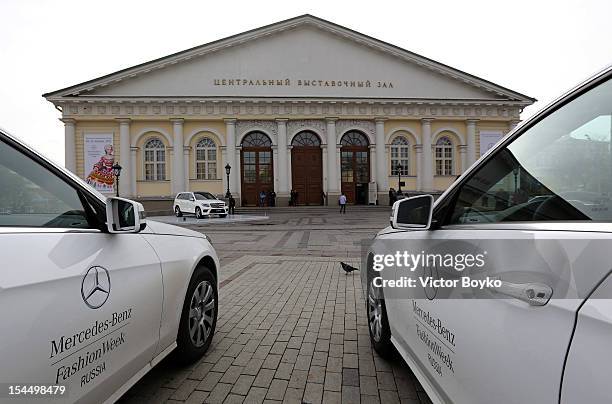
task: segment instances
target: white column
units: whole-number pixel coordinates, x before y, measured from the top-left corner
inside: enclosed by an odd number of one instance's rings
[[[72,172],[76,174],[76,142],[75,125],[76,121],[74,119],[66,118],[59,119],[64,123],[65,129],[65,167]]]
[[[459,145],[459,150],[461,165],[459,172],[462,173],[466,171],[468,167],[467,158],[467,150],[468,146],[466,145]]]
[[[431,118],[421,119],[422,129],[422,141],[423,145],[422,156],[422,180],[421,184],[424,191],[428,192],[433,190],[433,165],[432,150],[431,127]]]
[[[423,145],[421,144],[419,145],[415,145],[416,159],[416,169],[417,173],[416,184],[416,189],[417,191],[421,191],[423,190],[422,179],[423,181],[422,161],[423,157],[422,155],[423,149]]]
[[[337,146],[336,125],[337,118],[326,118],[327,126],[327,148],[328,146],[327,155],[328,159],[327,170],[327,177],[328,187],[327,185],[328,192],[336,194],[340,192],[338,178]]]
[[[184,119],[178,118],[176,119],[171,119],[173,126],[173,136],[174,134],[173,143],[173,164],[172,187],[174,194],[186,190],[183,189],[185,181],[183,143],[183,127]]]
[[[385,118],[376,118],[376,171],[377,191],[383,193],[388,192],[389,188],[387,169],[387,160],[385,154],[386,149],[384,127]]]
[[[132,190],[132,196],[138,196],[137,185],[137,150],[139,150],[135,147],[130,149],[130,156],[131,154],[130,163],[130,174],[129,178],[130,182],[130,187]]]
[[[190,149],[187,145],[183,149],[184,171],[184,190],[189,191],[190,189],[190,181],[191,171],[189,157]]]
[[[370,145],[368,146],[369,150],[370,170],[370,182],[375,182],[378,184],[379,179],[378,176],[378,167],[377,163],[378,157],[377,146],[375,145]]]
[[[116,120],[119,122],[120,144],[119,164],[121,165],[122,169],[121,173],[123,178],[131,179],[131,160],[130,123],[130,118],[120,118]],[[122,183],[119,190],[121,196],[130,196],[134,195],[134,191],[132,188],[131,180]]]
[[[236,136],[235,131],[236,123],[236,119],[225,119],[226,127],[226,156],[227,164],[231,165],[230,180],[230,191],[232,194],[236,194],[238,189],[238,180],[240,168],[236,163]]]
[[[477,119],[469,119],[466,121],[467,129],[467,162],[470,167],[476,160],[476,127]]]
[[[288,159],[287,138],[287,123],[288,119],[276,119],[278,132],[278,138],[277,142],[278,150],[278,171],[274,177],[278,176],[279,182],[278,192],[277,193],[279,197],[285,197],[289,195],[288,180]]]

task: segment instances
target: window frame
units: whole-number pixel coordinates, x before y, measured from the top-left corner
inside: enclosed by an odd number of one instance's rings
[[[436,141],[434,145],[434,170],[436,176],[453,176],[455,171],[455,147],[454,143],[450,137],[445,135],[441,135]],[[450,162],[450,172],[447,172],[446,167],[446,162]],[[438,161],[442,162],[441,163],[441,173],[438,172]],[[446,157],[445,152],[450,149],[450,157]],[[450,143],[441,144],[439,143],[444,139]],[[441,152],[441,157],[437,157],[438,150],[442,151]]]
[[[63,169],[51,162],[35,151],[29,148],[7,133],[0,129],[0,141],[12,148],[18,153],[38,164],[52,175],[56,176],[64,183],[75,191],[81,203],[90,227],[84,228],[47,227],[35,226],[12,226],[0,227],[0,233],[104,233],[108,233],[108,229],[106,226],[106,201],[94,192],[89,186],[78,183],[82,180],[71,173],[66,173]]]
[[[396,168],[397,164],[394,166],[393,162],[396,161],[402,164],[402,170],[401,175],[406,177],[410,176],[410,166],[411,160],[410,155],[412,146],[409,140],[406,136],[402,135],[398,135],[391,141],[389,153],[389,160],[391,165],[390,176],[394,177],[398,175]],[[402,159],[401,152],[404,147],[408,152],[406,157]],[[395,144],[393,143],[402,137],[406,142],[401,144]],[[394,160],[393,155],[394,149],[398,150],[397,151],[397,156]]]
[[[612,80],[612,66],[609,66],[576,86],[559,97],[537,113],[508,133],[497,145],[482,156],[475,166],[461,175],[435,202],[433,210],[431,230],[440,229],[469,230],[484,229],[495,230],[493,229],[538,230],[589,231],[612,232],[612,222],[596,221],[581,222],[575,221],[543,222],[511,222],[468,224],[444,224],[452,213],[452,209],[464,185],[482,168],[499,153],[515,140],[547,117],[606,81]]]
[[[216,142],[209,136],[203,136],[195,143],[194,150],[194,167],[195,179],[201,181],[211,181],[218,180],[218,164],[217,155],[218,147]],[[199,163],[204,165],[204,177],[200,179],[198,168]],[[199,146],[200,143],[206,139],[208,139],[215,146]],[[200,150],[204,152],[205,159],[202,160],[198,159],[198,152]],[[211,150],[213,150],[215,155],[215,160],[210,160],[208,153]],[[214,163],[216,169],[212,172],[213,176],[209,177],[211,173],[209,167],[211,163]]]
[[[159,182],[168,181],[167,176],[167,164],[168,160],[167,149],[168,148],[161,138],[161,137],[154,135],[145,140],[143,144],[142,151],[142,177],[143,181],[150,182]],[[157,151],[162,150],[164,151],[164,156],[163,165],[164,163],[163,179],[159,179],[159,172],[157,166],[161,162],[157,160]],[[164,146],[163,149],[159,148],[147,148],[147,144],[153,140],[157,140]],[[148,179],[146,171],[147,164],[151,164],[153,167],[153,179]],[[147,161],[146,152],[148,151],[154,151],[154,161]]]

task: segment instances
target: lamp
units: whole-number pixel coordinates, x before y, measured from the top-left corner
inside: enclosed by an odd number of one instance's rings
[[[225,168],[227,179],[227,191],[225,197],[227,198],[231,198],[230,187],[230,176],[231,168],[232,168],[229,164],[226,164]]]
[[[122,167],[117,163],[116,163],[111,167],[112,169],[114,177],[115,175],[116,181],[116,195],[118,198],[119,194],[119,178],[121,173]]]

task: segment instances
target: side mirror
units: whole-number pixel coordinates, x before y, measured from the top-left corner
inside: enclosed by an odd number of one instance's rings
[[[188,199],[192,202],[196,201],[195,200],[195,199],[193,196]]]
[[[429,229],[431,225],[434,200],[432,195],[420,195],[396,201],[393,206],[390,219],[390,223],[393,228],[398,229],[425,230]]]
[[[137,233],[145,229],[146,225],[146,216],[143,205],[140,203],[127,199],[115,197],[108,197],[106,203],[107,228],[110,233]]]

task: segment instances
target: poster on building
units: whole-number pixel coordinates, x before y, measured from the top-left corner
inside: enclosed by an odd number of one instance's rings
[[[483,155],[502,139],[503,133],[499,131],[480,131],[480,156]]]
[[[113,134],[110,133],[106,134],[85,134],[84,139],[84,170],[86,182],[99,191],[103,193],[110,193],[114,192],[114,178],[112,168],[114,164],[114,157]]]

